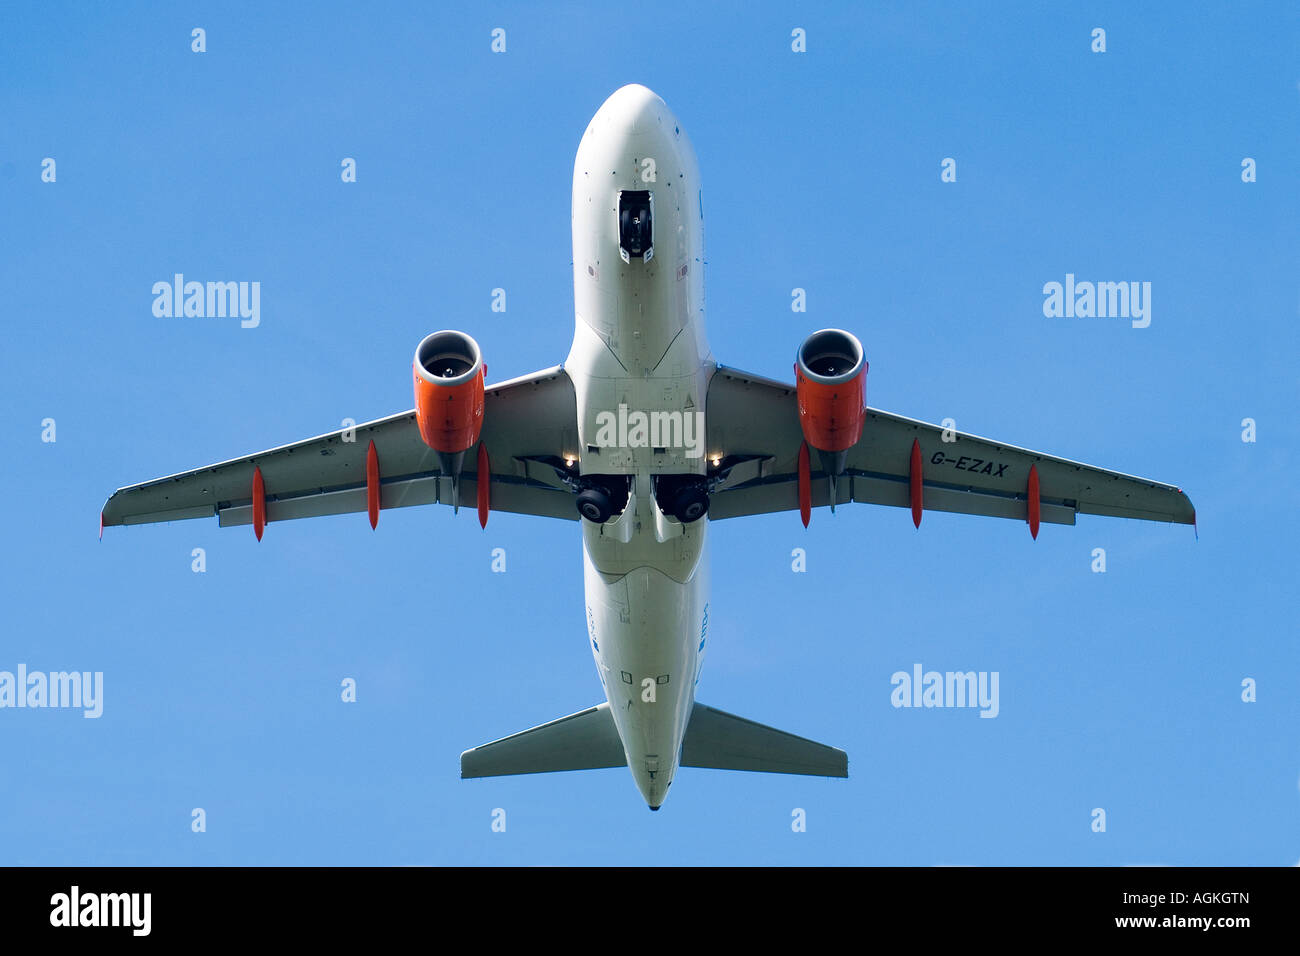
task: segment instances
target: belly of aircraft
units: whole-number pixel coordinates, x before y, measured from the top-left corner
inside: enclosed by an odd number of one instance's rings
[[[619,574],[602,573],[594,564],[590,552],[584,547],[588,620],[593,652],[634,779],[650,807],[660,805],[674,776],[694,700],[694,687],[702,658],[702,632],[707,591],[707,565],[698,553],[689,577],[680,581],[648,563]],[[707,519],[693,524],[702,551]]]

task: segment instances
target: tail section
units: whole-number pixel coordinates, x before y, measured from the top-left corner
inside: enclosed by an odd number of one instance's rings
[[[461,756],[461,778],[626,767],[624,749],[607,702],[585,710],[465,751]],[[760,772],[847,777],[847,756],[844,751],[695,703],[682,746],[679,766]]]
[[[791,734],[708,707],[696,702],[682,747],[680,766],[705,768],[840,777],[847,777],[847,755],[844,751]]]

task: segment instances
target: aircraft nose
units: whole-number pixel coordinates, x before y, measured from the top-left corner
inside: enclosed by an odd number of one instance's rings
[[[607,99],[598,112],[628,132],[644,132],[660,126],[666,105],[663,99],[645,86],[638,84],[629,84],[618,89]]]

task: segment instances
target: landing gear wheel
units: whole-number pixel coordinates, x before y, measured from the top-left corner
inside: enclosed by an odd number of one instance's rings
[[[709,504],[707,491],[703,487],[689,486],[680,490],[672,499],[671,511],[674,516],[684,524],[692,523],[700,519],[707,513]]]
[[[613,509],[610,497],[603,490],[596,488],[589,488],[578,494],[576,503],[580,516],[597,524],[603,524],[610,519]]]

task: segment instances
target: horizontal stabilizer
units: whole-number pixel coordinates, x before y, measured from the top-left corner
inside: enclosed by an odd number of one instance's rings
[[[847,755],[844,751],[760,724],[696,703],[686,733],[680,761],[681,766],[718,769],[840,777],[847,777]]]
[[[461,777],[465,778],[620,767],[627,766],[625,752],[607,702],[597,706],[468,750],[461,755]]]

